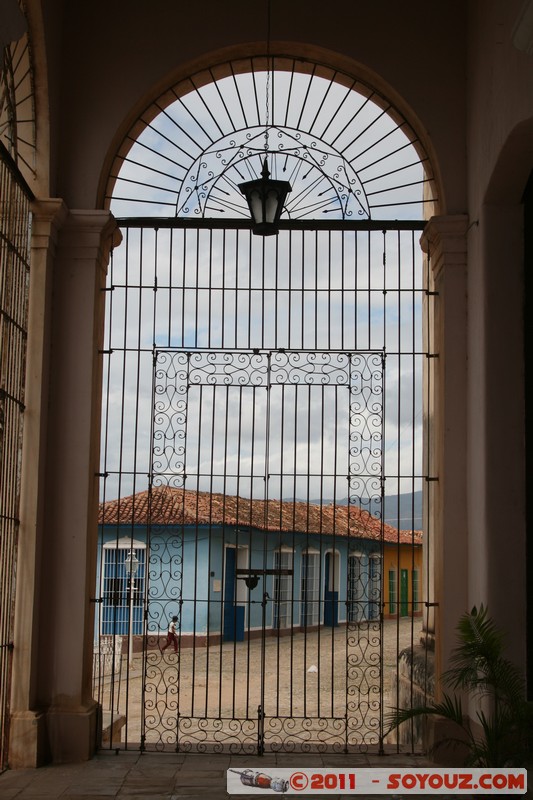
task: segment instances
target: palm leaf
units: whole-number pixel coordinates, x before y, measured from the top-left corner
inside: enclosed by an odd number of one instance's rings
[[[481,606],[478,612],[475,606],[471,612],[465,614],[460,618],[457,628],[458,644],[452,653],[450,660],[451,667],[443,674],[443,680],[450,688],[467,690],[478,689],[491,680],[491,676],[498,661],[502,658],[503,646],[503,637],[485,608]]]
[[[396,708],[389,713],[385,715],[384,720],[389,726],[387,733],[398,727],[402,724],[418,717],[430,715],[437,715],[456,723],[462,728],[464,720],[461,699],[458,697],[445,694],[440,702],[427,705],[404,709]]]
[[[477,711],[477,719],[482,735],[476,738],[464,718],[460,696],[445,694],[440,702],[409,709],[395,709],[384,717],[390,731],[417,717],[435,715],[456,723],[463,737],[446,737],[446,743],[467,745],[469,750],[467,764],[471,766],[495,767],[508,765],[519,766],[526,760],[533,733],[533,711],[525,700],[525,680],[515,665],[504,657],[504,637],[488,614],[487,609],[482,605],[479,610],[475,607],[460,618],[457,628],[457,645],[450,660],[450,667],[443,675],[444,684],[454,690],[460,690],[480,699],[486,698],[490,714],[481,709]]]
[[[453,652],[450,660],[451,666],[442,676],[446,685],[453,689],[460,689],[482,696],[491,696],[497,707],[501,702],[518,708],[523,704],[525,686],[523,678],[516,666],[503,657],[503,635],[489,616],[487,611],[482,605],[479,611],[474,607],[471,612],[462,616],[458,625],[458,645]]]

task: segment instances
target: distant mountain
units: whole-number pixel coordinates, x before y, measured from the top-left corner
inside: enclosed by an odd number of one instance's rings
[[[383,517],[385,522],[399,529],[408,529],[413,528],[416,530],[422,530],[422,491],[418,491],[411,493],[403,493],[399,495],[386,495],[384,499],[383,508]],[[376,500],[372,500],[367,503],[363,507],[371,513],[377,515],[381,511],[380,502]],[[330,504],[333,500],[310,500],[311,504]],[[348,498],[336,501],[337,505],[347,505]]]
[[[422,507],[422,491],[417,491],[412,493],[405,493],[398,495],[385,496],[383,506],[383,517],[385,522],[399,529],[409,529],[413,527],[416,530],[421,530],[423,522]],[[379,510],[379,504],[373,509],[372,514]]]

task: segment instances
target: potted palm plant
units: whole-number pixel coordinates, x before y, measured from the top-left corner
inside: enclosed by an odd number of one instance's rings
[[[443,675],[443,683],[453,693],[445,692],[439,702],[407,709],[394,709],[386,718],[391,730],[415,718],[436,715],[453,723],[452,730],[457,731],[446,738],[445,743],[461,745],[466,751],[465,765],[483,767],[524,766],[532,758],[529,748],[533,741],[532,728],[533,716],[531,706],[525,699],[525,682],[518,668],[504,656],[504,637],[482,605],[479,610],[475,607],[461,617],[457,627],[457,645],[452,654],[450,667]],[[461,697],[464,693],[474,699],[477,705],[476,716],[477,726],[472,726],[464,712]]]

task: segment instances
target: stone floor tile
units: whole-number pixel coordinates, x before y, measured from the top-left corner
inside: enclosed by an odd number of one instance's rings
[[[36,771],[32,769],[21,769],[19,770],[8,770],[0,775],[1,786],[4,787],[16,786],[21,789],[30,784],[35,779]]]
[[[145,792],[149,794],[163,794],[170,795],[174,790],[174,780],[169,784],[154,783],[146,780],[129,783],[125,783],[120,789],[120,796],[130,797],[142,792]]]
[[[58,795],[58,800],[101,800],[102,796],[109,797],[109,795],[96,794],[92,793],[74,794],[68,792]],[[112,797],[116,797],[118,795],[112,795]],[[26,800],[26,796],[24,796],[24,800]]]
[[[227,768],[239,769],[240,768],[244,769],[250,767],[255,767],[259,768],[265,766],[278,765],[278,756],[275,754],[268,754],[263,756],[236,756],[231,759]]]
[[[116,797],[122,786],[122,781],[109,782],[102,777],[100,780],[95,776],[91,776],[91,779],[86,781],[80,780],[69,784],[64,790],[64,794],[68,794],[76,797],[80,797],[88,794],[100,797]]]
[[[120,790],[116,789],[112,794],[107,793],[103,791],[104,787],[94,788],[87,787],[80,791],[74,791],[70,788],[60,795],[58,795],[58,800],[102,800],[102,798],[117,798]]]
[[[229,755],[215,755],[217,756],[203,755],[192,755],[186,756],[181,768],[195,770],[200,768],[203,770],[217,770],[226,769],[230,766],[231,758]],[[255,756],[256,760],[261,757]]]
[[[53,800],[63,796],[69,785],[41,786],[40,781],[35,781],[30,784],[23,787],[18,787],[14,786],[4,789],[3,783],[0,783],[0,798],[15,798],[18,800],[22,798],[30,800]]]
[[[177,778],[174,785],[174,788],[190,786],[195,787],[204,787],[206,790],[214,787],[226,785],[226,775],[210,777],[200,773],[194,774],[186,774]]]
[[[104,752],[85,764],[49,766],[38,770],[24,770],[8,771],[0,776],[0,799],[5,800],[100,800],[104,798],[116,800],[184,800],[201,797],[211,800],[228,800],[226,789],[227,768],[245,769],[249,768],[269,773],[277,768],[317,768],[328,767],[381,768],[413,766],[427,766],[430,762],[421,757],[394,753],[380,757],[363,754],[322,754],[268,753],[264,756],[239,756],[212,754],[141,754],[137,752],[122,752],[118,755]],[[257,795],[239,795],[238,800],[257,797]],[[367,800],[379,800],[379,796],[373,795]]]
[[[156,791],[152,792],[150,788],[145,788],[143,791],[139,790],[134,794],[125,794],[122,792],[117,795],[117,800],[169,800],[174,796],[172,792],[160,792]]]
[[[210,791],[208,795],[200,790],[193,794],[189,793],[185,794],[177,793],[170,796],[170,800],[197,800],[197,798],[203,796],[208,798],[208,800],[228,800],[228,795],[226,791],[221,792],[215,791]],[[239,800],[246,800],[246,796],[239,796]],[[252,800],[257,800],[257,796],[256,794]]]

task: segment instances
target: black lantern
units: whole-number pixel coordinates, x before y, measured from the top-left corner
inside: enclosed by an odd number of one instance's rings
[[[253,221],[253,234],[265,236],[279,234],[278,222],[282,212],[288,192],[293,189],[288,181],[271,180],[266,155],[262,171],[262,177],[258,179],[239,184],[239,188],[246,198]]]

